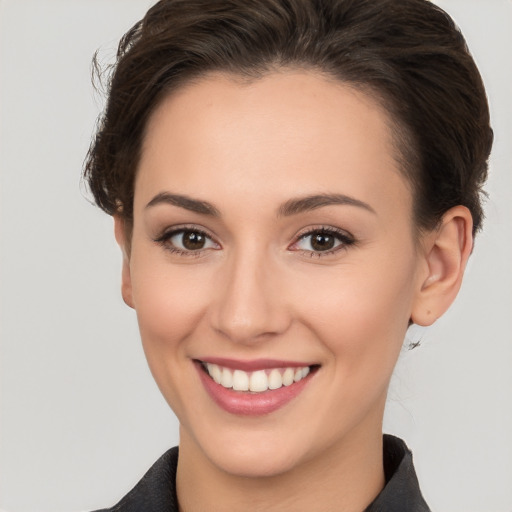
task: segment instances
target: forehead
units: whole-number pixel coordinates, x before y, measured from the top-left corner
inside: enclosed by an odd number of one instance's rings
[[[312,72],[290,70],[268,75],[248,82],[231,75],[211,74],[185,86],[169,95],[157,108],[148,123],[136,185],[136,197],[161,192],[160,188],[168,188],[179,193],[210,194],[219,187],[222,191],[269,198],[287,193],[297,195],[314,192],[336,192],[370,196],[382,193],[384,187],[403,195],[405,183],[400,171],[388,116],[372,97],[340,82]]]

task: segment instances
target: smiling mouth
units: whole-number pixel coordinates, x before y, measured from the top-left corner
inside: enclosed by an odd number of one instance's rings
[[[288,367],[263,369],[249,372],[239,369],[233,369],[216,364],[202,361],[198,361],[204,371],[214,382],[227,389],[243,392],[260,393],[277,390],[281,388],[290,386],[295,383],[299,382],[310,374],[318,370],[319,365],[315,365],[298,367]]]

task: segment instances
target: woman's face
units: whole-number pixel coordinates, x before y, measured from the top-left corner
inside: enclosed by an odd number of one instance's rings
[[[172,94],[154,113],[148,126],[135,188],[134,219],[130,259],[125,262],[123,287],[125,300],[136,309],[145,352],[156,382],[181,423],[181,442],[187,444],[191,451],[229,473],[254,476],[279,474],[314,459],[343,450],[380,433],[387,388],[424,275],[425,263],[413,239],[412,196],[396,162],[388,120],[371,98],[344,85],[307,72],[283,71],[246,84],[236,78],[213,74]]]

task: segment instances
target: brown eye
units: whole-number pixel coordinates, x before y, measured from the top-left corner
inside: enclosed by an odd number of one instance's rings
[[[186,231],[182,233],[182,244],[185,249],[193,251],[203,249],[206,243],[206,237],[202,233],[191,231]]]
[[[199,253],[204,250],[211,249],[218,249],[221,247],[215,242],[205,233],[199,230],[191,229],[179,229],[165,234],[155,241],[163,245],[166,249],[183,254],[188,253]]]
[[[321,229],[316,229],[302,235],[292,247],[292,249],[304,251],[312,254],[316,254],[319,256],[323,253],[331,253],[349,246],[355,243],[353,237],[346,232],[335,228],[325,228]]]
[[[311,246],[313,250],[318,251],[324,251],[332,249],[335,247],[336,240],[334,236],[330,234],[326,233],[317,233],[311,236]]]

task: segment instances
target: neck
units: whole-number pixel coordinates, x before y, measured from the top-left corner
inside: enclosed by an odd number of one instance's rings
[[[383,488],[385,484],[383,466],[381,429],[369,432],[365,429],[359,430],[347,436],[337,445],[283,474],[253,478],[230,474],[215,466],[196,445],[192,438],[182,431],[177,476],[177,493],[181,512],[195,512],[207,510],[211,512],[230,512],[234,510],[250,510],[254,512],[282,512],[308,510],[359,512],[367,507]]]

